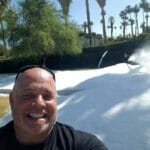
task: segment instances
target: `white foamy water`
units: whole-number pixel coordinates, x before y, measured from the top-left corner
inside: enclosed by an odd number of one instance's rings
[[[139,49],[138,48],[135,52],[129,59],[131,61],[137,62],[139,64],[144,68],[142,69],[148,72],[150,72],[150,42],[147,42],[146,44]]]
[[[90,132],[94,134],[104,141],[104,142],[110,150],[150,150],[150,83],[150,76],[148,59],[149,53],[146,49],[137,53],[130,58],[131,59],[140,63],[140,65],[131,65],[123,63],[101,69],[80,70],[70,71],[56,71],[56,80],[57,88],[59,96],[58,101],[58,112],[59,110],[58,120],[71,125],[78,129],[84,130]],[[4,77],[0,77],[0,85],[5,85],[5,88],[9,88],[11,91],[13,80],[7,84],[4,84],[7,79],[11,79],[7,76],[6,77],[2,76]],[[3,125],[11,119],[11,116],[7,116],[1,120],[0,124]]]

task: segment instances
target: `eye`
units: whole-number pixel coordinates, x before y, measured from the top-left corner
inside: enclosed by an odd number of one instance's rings
[[[30,100],[36,98],[36,95],[32,93],[28,93],[26,94],[25,94],[21,97],[25,100]]]
[[[52,98],[51,94],[47,94],[49,93],[43,95],[43,99],[47,101],[51,100]]]

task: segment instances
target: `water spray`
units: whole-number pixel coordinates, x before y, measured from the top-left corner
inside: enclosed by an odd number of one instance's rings
[[[106,55],[107,55],[108,51],[107,49],[100,58],[99,62],[98,63],[98,68],[100,68],[103,60]]]

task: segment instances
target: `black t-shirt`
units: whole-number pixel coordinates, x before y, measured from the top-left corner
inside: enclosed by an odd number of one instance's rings
[[[0,129],[0,150],[107,150],[107,149],[101,141],[95,136],[89,133],[83,132],[84,131],[75,130],[73,127],[57,122],[54,127],[51,133],[48,138],[46,143],[39,144],[33,145],[25,145],[18,142],[16,138],[13,126],[13,121],[12,121],[5,126],[1,128]]]

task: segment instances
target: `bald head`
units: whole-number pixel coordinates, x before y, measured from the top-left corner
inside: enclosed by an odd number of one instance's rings
[[[49,72],[52,76],[55,82],[55,75],[53,71],[52,71],[48,68],[44,66],[36,65],[27,65],[22,67],[21,67],[17,73],[15,81],[18,79],[19,75],[27,70],[35,68],[39,68],[44,69],[44,70]]]
[[[19,85],[19,88],[23,88],[22,86],[26,86],[24,88],[28,86],[27,85],[31,83],[32,82],[34,82],[41,83],[46,81],[48,84],[51,79],[51,82],[50,83],[54,82],[53,83],[55,86],[55,82],[53,74],[45,69],[37,67],[33,67],[35,68],[31,68],[24,70],[22,71],[24,72],[20,72],[17,74],[16,81],[14,87],[18,86]],[[20,84],[24,84],[21,86]]]
[[[29,77],[36,80],[36,78],[40,76],[42,78],[49,78],[49,77],[53,79],[53,75],[48,71],[42,68],[36,67],[32,68],[30,68],[26,70],[25,69],[22,73],[21,71],[16,78],[16,82],[18,80],[20,80],[26,76],[27,77]]]

